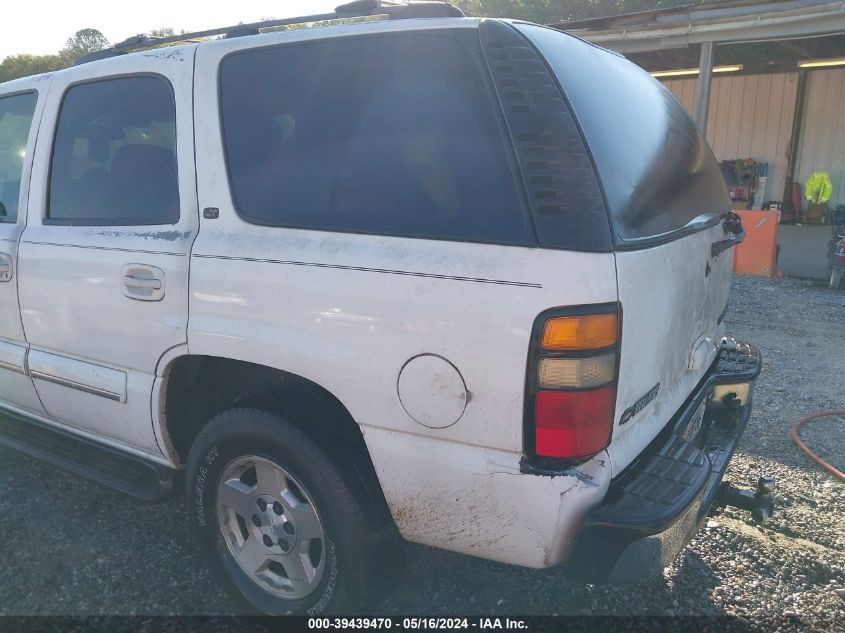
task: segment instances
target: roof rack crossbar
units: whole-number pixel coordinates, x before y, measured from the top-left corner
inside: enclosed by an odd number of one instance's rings
[[[354,0],[337,7],[333,13],[316,14],[282,19],[276,19],[216,28],[164,37],[153,37],[141,34],[129,38],[109,48],[87,54],[75,60],[74,65],[134,52],[177,44],[194,42],[203,38],[217,36],[234,37],[259,34],[262,29],[269,29],[289,25],[370,16],[385,15],[390,19],[402,19],[424,17],[463,17],[464,13],[458,8],[446,2],[436,1],[417,1],[401,2],[390,0]]]

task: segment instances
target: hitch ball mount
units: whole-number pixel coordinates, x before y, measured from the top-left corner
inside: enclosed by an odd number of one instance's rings
[[[761,524],[771,517],[774,511],[774,498],[775,482],[773,477],[764,474],[758,479],[756,491],[745,490],[734,487],[728,482],[723,482],[720,486],[716,501],[718,506],[731,506],[750,511],[754,521]]]

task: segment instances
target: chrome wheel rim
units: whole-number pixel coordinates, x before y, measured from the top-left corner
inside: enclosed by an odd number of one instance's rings
[[[306,597],[319,585],[325,566],[326,541],[323,527],[313,502],[304,487],[282,467],[266,458],[255,456],[243,456],[232,461],[224,469],[217,487],[216,503],[218,524],[224,540],[235,563],[259,587],[275,596],[288,599],[300,599]]]

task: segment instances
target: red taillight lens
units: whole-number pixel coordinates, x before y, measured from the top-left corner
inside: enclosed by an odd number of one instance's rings
[[[526,408],[526,444],[529,454],[539,458],[564,459],[586,458],[599,452],[608,446],[612,436],[616,392],[621,314],[618,304],[601,304],[568,309],[553,309],[542,314],[535,320],[529,363]]]
[[[838,244],[838,248],[835,254],[835,259],[837,264],[845,264],[845,240],[841,240]]]
[[[615,396],[615,386],[607,386],[596,389],[577,391],[541,391],[535,395],[535,451],[538,456],[561,458],[571,458],[594,454],[605,448],[609,443],[611,435]]]

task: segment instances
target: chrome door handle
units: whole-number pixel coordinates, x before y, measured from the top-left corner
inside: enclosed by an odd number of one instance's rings
[[[0,253],[0,283],[5,282],[9,282],[12,278],[12,260],[9,255],[4,253]]]
[[[147,301],[160,301],[165,295],[165,272],[156,267],[140,264],[129,264],[123,267],[122,276],[123,294],[132,299]]]

